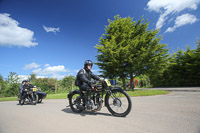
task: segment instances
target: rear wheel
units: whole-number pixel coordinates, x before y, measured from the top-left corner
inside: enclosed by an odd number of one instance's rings
[[[120,117],[124,117],[130,113],[132,106],[132,102],[129,95],[124,91],[121,89],[118,89],[110,91],[112,92],[111,94],[107,94],[105,100],[107,108],[112,115]]]
[[[81,98],[81,94],[79,93],[74,93],[69,96],[69,100],[70,108],[71,108],[73,112],[78,113],[82,112],[84,109],[83,100]]]

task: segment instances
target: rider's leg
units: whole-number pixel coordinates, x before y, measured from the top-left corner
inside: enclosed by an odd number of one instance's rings
[[[85,95],[86,93],[85,98],[85,102],[88,103],[86,102],[90,101],[90,99],[92,88],[89,86],[85,84],[86,85],[83,85],[81,86],[81,90],[86,91]]]

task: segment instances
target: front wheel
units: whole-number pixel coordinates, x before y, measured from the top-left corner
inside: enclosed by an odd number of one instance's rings
[[[116,90],[111,90],[110,93],[107,94],[105,98],[105,100],[107,108],[112,115],[120,117],[124,117],[130,113],[132,106],[132,102],[130,97],[124,90],[120,89],[114,89]]]
[[[38,101],[38,95],[37,94],[33,94],[32,97],[32,102],[30,102],[34,105],[36,105]]]
[[[42,99],[38,99],[38,103],[41,103],[42,101]]]

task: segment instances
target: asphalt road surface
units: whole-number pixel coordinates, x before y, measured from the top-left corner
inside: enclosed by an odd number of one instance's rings
[[[0,102],[0,133],[23,133],[27,132],[32,133],[96,133],[162,133],[200,133],[200,92],[198,91],[193,92],[187,91],[174,91],[169,94],[165,95],[150,96],[140,97],[132,97],[132,110],[128,116],[124,118],[112,116],[108,111],[106,107],[103,107],[101,111],[94,113],[84,112],[80,114],[74,114],[71,109],[66,107],[68,103],[67,99],[55,100],[44,100],[42,104],[32,105],[24,105],[22,106],[18,105],[17,101],[7,102]]]

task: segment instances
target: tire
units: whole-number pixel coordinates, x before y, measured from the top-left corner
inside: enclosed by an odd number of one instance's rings
[[[36,105],[38,101],[38,95],[37,94],[33,94],[33,96],[32,100],[33,98],[32,103],[34,105]]]
[[[85,109],[83,108],[79,108],[81,107],[85,107],[83,105],[83,101],[81,97],[81,94],[77,92],[72,93],[69,97],[69,102],[71,110],[76,113],[80,113]]]
[[[25,99],[23,98],[22,97],[20,101],[19,99],[19,105],[24,105]]]
[[[42,99],[38,99],[38,103],[41,103],[42,101]]]
[[[120,117],[124,117],[130,113],[132,106],[132,102],[130,97],[124,90],[120,89],[114,89],[116,90],[112,90],[112,94],[107,93],[106,98],[105,96],[105,100],[107,108],[112,115],[115,116]]]

